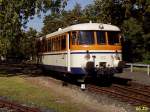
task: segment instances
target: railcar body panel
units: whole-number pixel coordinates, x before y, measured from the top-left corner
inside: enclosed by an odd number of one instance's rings
[[[67,52],[60,52],[50,53],[46,53],[42,55],[42,63],[40,63],[46,67],[46,69],[53,70],[61,72],[68,72],[74,74],[86,74],[85,67],[87,62],[91,62],[93,61],[95,62],[95,66],[99,67],[99,63],[102,62],[106,62],[108,67],[109,64],[109,67],[117,67],[114,64],[114,59],[116,55],[116,52],[113,50],[99,50],[97,51],[93,50],[89,51],[90,59],[87,60],[85,57],[87,55],[87,51],[85,50],[75,50],[70,52],[70,71],[67,70],[68,66],[67,65]],[[121,51],[118,51],[118,54],[120,59],[122,58],[121,53]],[[94,61],[93,57],[94,56],[96,57]]]
[[[42,49],[43,51],[39,53],[40,55],[40,64],[46,68],[48,70],[52,70],[60,72],[69,73],[76,75],[83,75],[88,74],[86,69],[87,65],[88,62],[92,62],[94,64],[93,67],[94,69],[103,67],[106,68],[116,68],[120,66],[120,62],[122,61],[122,48],[119,35],[120,30],[118,27],[111,25],[107,24],[95,23],[87,23],[83,24],[80,24],[71,26],[63,29],[59,29],[59,31],[46,35],[45,38],[48,42],[46,42],[47,46],[45,48],[45,44],[41,44],[43,48]],[[44,37],[42,37],[38,39],[42,42],[43,38]]]
[[[67,72],[67,51],[63,52],[59,52],[49,53],[45,53],[41,55],[42,60],[40,64],[43,66],[48,70],[52,70],[62,72]]]

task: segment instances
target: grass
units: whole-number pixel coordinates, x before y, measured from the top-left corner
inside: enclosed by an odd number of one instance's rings
[[[147,67],[133,67],[133,72],[143,72],[147,73]],[[131,70],[130,66],[128,69]]]
[[[77,107],[73,107],[75,106],[70,104],[72,103],[66,102],[58,102],[59,96],[58,96],[55,94],[54,94],[49,90],[45,88],[40,87],[36,85],[34,85],[28,82],[24,79],[18,76],[8,77],[3,77],[5,75],[1,74],[0,81],[0,96],[4,96],[9,98],[11,100],[16,101],[20,103],[24,103],[31,106],[36,106],[43,107],[47,108],[52,109],[58,112],[76,112],[78,111]]]
[[[147,67],[142,68],[138,67],[133,67],[133,71],[138,71],[136,72],[140,71],[143,72],[147,72]]]
[[[149,64],[150,64],[150,60],[144,60],[144,61],[140,63]]]

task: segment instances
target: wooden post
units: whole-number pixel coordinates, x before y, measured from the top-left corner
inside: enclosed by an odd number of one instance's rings
[[[133,64],[131,64],[131,72],[133,72]]]
[[[150,65],[148,65],[147,68],[147,73],[149,77],[150,74]]]

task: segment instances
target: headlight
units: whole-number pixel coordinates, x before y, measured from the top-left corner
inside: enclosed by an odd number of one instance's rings
[[[117,49],[114,57],[114,59],[119,60],[120,60],[120,59]]]
[[[114,67],[118,67],[120,60],[116,60],[116,58],[113,62]]]
[[[84,58],[87,60],[89,60],[91,56],[90,55],[88,50],[85,52],[87,52]]]

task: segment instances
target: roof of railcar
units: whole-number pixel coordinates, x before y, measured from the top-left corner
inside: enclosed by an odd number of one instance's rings
[[[46,35],[46,38],[54,36],[59,35],[66,32],[78,30],[93,30],[108,31],[120,31],[119,27],[118,27],[114,25],[109,24],[95,23],[81,23],[83,24],[78,24],[70,26],[67,27],[63,29],[59,29],[59,30],[50,34]]]

